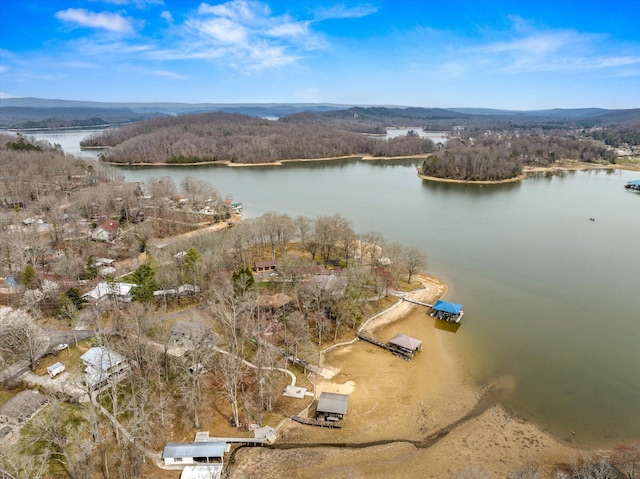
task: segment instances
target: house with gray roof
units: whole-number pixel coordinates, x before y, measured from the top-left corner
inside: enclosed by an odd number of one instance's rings
[[[125,357],[117,353],[101,347],[93,347],[80,357],[86,367],[85,370],[85,380],[86,384],[95,389],[104,385],[113,377],[128,369],[129,365]]]
[[[162,457],[165,465],[184,465],[203,464],[219,466],[220,474],[222,470],[224,455],[227,443],[218,441],[208,441],[206,442],[182,443],[167,443],[163,451]]]

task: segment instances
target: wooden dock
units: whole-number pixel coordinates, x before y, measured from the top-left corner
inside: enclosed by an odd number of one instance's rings
[[[429,307],[427,308],[432,308],[433,306],[434,305],[418,301],[404,297],[403,300],[408,302],[422,306]]]
[[[384,343],[372,337],[363,334],[359,332],[355,335],[360,339],[367,342],[368,342],[388,351],[397,356],[407,361],[409,361],[413,358],[413,354],[407,351],[401,349],[394,345],[388,343]]]
[[[321,427],[336,428],[342,428],[342,421],[325,421],[314,419],[305,418],[295,415],[290,418],[291,419],[302,424],[317,426]]]

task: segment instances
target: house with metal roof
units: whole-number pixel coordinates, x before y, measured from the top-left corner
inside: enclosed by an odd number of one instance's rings
[[[220,472],[222,471],[224,455],[226,447],[226,442],[214,442],[175,443],[167,443],[162,454],[163,461],[165,465],[179,465],[208,464],[219,465]]]
[[[86,367],[85,372],[85,381],[91,388],[97,388],[107,383],[109,379],[128,369],[129,365],[125,357],[117,353],[101,347],[93,347],[80,357]]]
[[[349,396],[350,395],[326,392],[322,392],[320,396],[316,410],[316,419],[326,421],[339,421],[343,419],[346,414]]]
[[[121,302],[128,303],[132,301],[132,288],[137,285],[127,283],[117,282],[115,283],[99,282],[94,289],[83,295],[82,298],[88,301],[95,302],[99,302],[107,298],[110,298]]]

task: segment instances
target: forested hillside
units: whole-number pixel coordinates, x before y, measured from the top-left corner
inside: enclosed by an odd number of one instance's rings
[[[47,129],[78,128],[131,123],[158,116],[158,113],[137,113],[127,108],[87,108],[79,107],[57,108],[43,108],[4,106],[0,110],[0,128],[24,130],[31,129]]]
[[[496,134],[486,134],[477,140],[471,141],[453,140],[448,142],[446,150],[428,156],[423,163],[421,173],[426,176],[467,181],[499,181],[514,178],[522,174],[523,166],[547,166],[558,160],[574,160],[588,163],[595,162],[615,162],[615,152],[595,142],[568,137],[528,135],[523,137],[519,135],[507,136]]]
[[[386,156],[405,156],[423,154],[434,151],[434,144],[430,140],[413,137],[402,137],[387,141],[321,126],[264,120],[241,115],[218,112],[155,119],[107,131],[83,141],[82,146],[99,146],[110,147],[103,155],[104,160],[117,163],[189,163],[200,162],[267,163],[290,159],[304,159],[367,155],[379,157]]]

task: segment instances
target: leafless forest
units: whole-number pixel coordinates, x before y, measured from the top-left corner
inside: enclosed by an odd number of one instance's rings
[[[102,155],[105,161],[120,163],[182,163],[199,162],[268,163],[290,159],[326,158],[340,156],[370,155],[375,156],[407,156],[428,153],[435,150],[434,145],[430,140],[411,137],[398,138],[387,142],[355,133],[319,126],[272,121],[225,113],[208,113],[151,120],[108,131],[84,141],[83,146],[102,146],[111,147]]]

